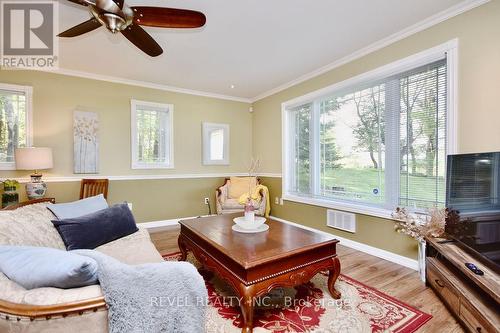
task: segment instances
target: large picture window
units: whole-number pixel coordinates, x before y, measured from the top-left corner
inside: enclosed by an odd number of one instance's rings
[[[31,117],[32,91],[32,87],[14,85],[0,84],[0,170],[15,170],[14,153],[15,149],[19,147],[27,147],[31,146]]]
[[[131,102],[132,145],[132,169],[173,168],[173,105],[133,100]]]
[[[284,195],[286,199],[362,212],[377,212],[382,216],[399,205],[417,210],[437,206],[443,206],[445,202],[445,176],[447,147],[448,87],[448,61],[443,51],[438,59],[416,62],[414,66],[398,64],[405,70],[397,71],[389,66],[375,74],[363,76],[311,95],[283,104],[284,136]]]

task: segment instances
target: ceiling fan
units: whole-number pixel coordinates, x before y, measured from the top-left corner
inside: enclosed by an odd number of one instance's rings
[[[137,6],[128,7],[124,2],[126,0],[67,0],[69,1],[87,7],[92,15],[91,19],[69,29],[59,34],[58,37],[73,37],[81,35],[103,26],[113,33],[121,33],[131,42],[137,47],[147,54],[153,57],[158,56],[164,52],[160,46],[141,26],[157,27],[164,28],[196,28],[204,26],[206,22],[206,18],[203,13],[196,11],[181,9],[159,7]]]

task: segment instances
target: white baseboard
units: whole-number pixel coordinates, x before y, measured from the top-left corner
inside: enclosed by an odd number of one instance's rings
[[[273,216],[269,217],[281,222],[299,227],[304,229],[313,231],[337,238],[340,241],[341,245],[366,253],[380,258],[400,265],[414,270],[418,271],[418,261],[407,257],[403,256],[378,248],[329,233],[313,228],[309,227]],[[141,223],[139,225],[147,229],[152,232],[156,229],[172,226],[177,226],[180,220],[189,219],[200,217],[205,217],[210,215],[202,215],[204,216],[199,216],[179,218]]]
[[[148,222],[139,223],[138,225],[147,229],[152,232],[156,229],[172,226],[177,226],[180,220],[192,219],[200,217],[206,217],[211,215],[203,215],[201,216],[195,216],[178,218],[165,220],[152,221]]]
[[[161,220],[148,222],[138,223],[138,225],[147,229],[151,231],[153,229],[165,227],[178,225],[178,221],[182,219],[170,219],[168,220]]]
[[[418,261],[407,257],[403,256],[378,248],[362,243],[358,242],[342,237],[313,228],[272,216],[271,218],[284,223],[289,224],[309,230],[322,233],[329,236],[333,236],[339,240],[341,245],[366,253],[380,258],[400,265],[414,270],[418,271]]]

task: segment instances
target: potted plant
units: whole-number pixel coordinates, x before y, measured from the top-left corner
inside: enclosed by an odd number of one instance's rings
[[[2,195],[2,208],[4,208],[11,205],[17,204],[19,201],[19,195],[17,192],[18,186],[19,188],[19,183],[17,180],[13,180],[7,179],[2,182],[3,186],[4,193]]]

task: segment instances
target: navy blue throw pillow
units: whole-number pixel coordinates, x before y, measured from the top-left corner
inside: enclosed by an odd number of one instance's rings
[[[53,220],[52,222],[58,231],[66,246],[67,250],[86,249],[93,249],[101,245],[131,234],[138,231],[135,220],[127,204],[123,203],[112,206],[87,215],[59,220]]]

